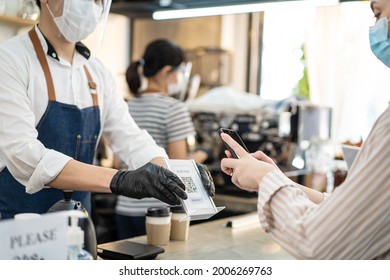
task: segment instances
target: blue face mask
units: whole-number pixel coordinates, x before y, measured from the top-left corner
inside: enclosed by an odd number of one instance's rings
[[[369,33],[371,50],[378,59],[383,62],[386,66],[390,68],[390,41],[388,37],[388,23],[389,21],[387,17],[378,20],[373,27],[370,27],[370,31]]]

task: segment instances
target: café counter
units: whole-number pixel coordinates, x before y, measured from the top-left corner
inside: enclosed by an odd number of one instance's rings
[[[197,224],[191,225],[189,229],[189,236],[187,241],[170,241],[166,246],[160,246],[166,251],[155,258],[158,260],[222,260],[256,260],[265,259],[270,260],[281,259],[285,260],[294,258],[270,238],[261,227],[256,212],[237,216],[220,219]],[[138,243],[147,244],[147,240],[146,235],[127,239]]]

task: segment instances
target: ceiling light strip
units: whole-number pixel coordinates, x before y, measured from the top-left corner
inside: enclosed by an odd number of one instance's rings
[[[263,3],[249,4],[235,5],[221,6],[201,8],[179,9],[169,10],[161,10],[153,12],[153,19],[158,20],[177,19],[181,18],[202,17],[220,15],[233,14],[248,13],[259,12],[264,11],[270,8],[284,7],[283,8],[305,4],[305,5],[310,4],[317,6],[334,5],[338,4],[340,2],[337,0],[301,0],[297,1],[271,2]]]

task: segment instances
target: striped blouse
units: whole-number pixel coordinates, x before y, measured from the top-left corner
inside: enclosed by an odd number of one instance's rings
[[[152,136],[159,146],[165,148],[168,154],[168,143],[186,139],[190,136],[195,135],[195,131],[191,117],[187,109],[183,103],[173,98],[157,94],[145,94],[128,101],[129,111],[135,121],[140,128],[146,130]],[[144,216],[147,208],[168,205],[158,200],[153,198],[135,199],[122,196],[118,196],[116,210],[118,214],[130,216]]]
[[[346,180],[330,195],[321,204],[313,204],[301,190],[291,184],[291,181],[278,171],[273,171],[266,175],[260,184],[258,196],[258,212],[261,225],[273,238],[278,243],[297,258],[308,259],[390,259],[390,106],[378,119],[350,169]]]

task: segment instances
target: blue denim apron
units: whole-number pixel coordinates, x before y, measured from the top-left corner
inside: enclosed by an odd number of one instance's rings
[[[29,35],[45,75],[49,99],[47,108],[36,128],[38,132],[38,140],[41,141],[46,148],[55,150],[74,158],[76,160],[90,164],[93,162],[97,141],[100,130],[100,114],[96,90],[96,84],[93,82],[88,70],[84,65],[90,88],[94,106],[79,110],[78,106],[61,103],[56,101],[54,86],[47,62],[46,57],[34,28],[29,33]],[[3,219],[12,218],[15,214],[27,212],[40,213],[46,213],[50,207],[58,201],[64,199],[62,190],[51,188],[45,188],[34,194],[29,194],[25,192],[25,187],[15,180],[6,167],[0,174],[0,212]],[[91,213],[91,194],[88,192],[73,192],[72,199],[81,202],[88,212]]]

